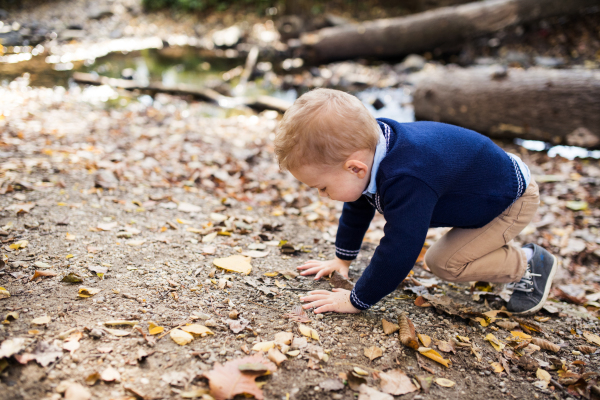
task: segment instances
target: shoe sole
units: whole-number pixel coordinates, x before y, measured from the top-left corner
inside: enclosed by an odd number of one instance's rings
[[[550,291],[555,274],[557,271],[557,264],[558,260],[556,256],[552,255],[554,259],[553,265],[549,275],[545,290],[542,298],[540,302],[535,306],[528,310],[520,312],[513,312],[514,315],[521,315],[532,314],[540,310],[544,305],[546,301]]]

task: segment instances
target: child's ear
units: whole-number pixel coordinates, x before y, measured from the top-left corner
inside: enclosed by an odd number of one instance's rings
[[[350,159],[352,160],[347,160],[344,166],[345,170],[354,174],[360,179],[362,179],[367,175],[368,169],[367,165],[362,162],[358,160]]]

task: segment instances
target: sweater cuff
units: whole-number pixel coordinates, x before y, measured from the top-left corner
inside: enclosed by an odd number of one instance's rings
[[[371,306],[364,303],[358,299],[357,294],[356,296],[355,288],[353,288],[350,295],[350,300],[352,305],[356,308],[360,310],[365,310],[369,308]]]
[[[336,246],[336,257],[343,260],[355,260],[358,255],[360,251],[360,249],[356,250],[348,250],[340,248]]]

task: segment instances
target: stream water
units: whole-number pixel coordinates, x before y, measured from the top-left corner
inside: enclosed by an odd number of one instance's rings
[[[142,85],[152,82],[159,82],[167,86],[179,84],[188,84],[200,87],[211,87],[224,90],[235,89],[245,62],[245,58],[235,57],[216,57],[207,55],[192,46],[177,46],[179,47],[151,48],[129,52],[115,51],[89,61],[79,61],[63,63],[47,63],[44,55],[34,55],[19,63],[15,63],[11,69],[0,68],[0,79],[3,85],[28,71],[31,86],[53,87],[58,86],[70,87],[77,84],[72,79],[73,71],[86,72],[114,78],[134,79]],[[373,87],[354,93],[377,118],[382,117],[391,118],[401,122],[411,122],[415,120],[410,86],[402,86],[398,88],[379,88]],[[600,158],[600,150],[591,151],[582,148],[569,146],[553,146],[547,143],[538,141],[515,139],[515,143],[532,151],[547,151],[549,156],[553,157],[557,155],[570,159],[577,157],[584,158]],[[294,90],[282,90],[260,75],[244,87],[243,95],[247,96],[268,95],[293,102],[299,94]],[[215,107],[208,114],[216,116],[228,116],[230,113]],[[263,69],[279,73],[278,66],[263,61]],[[148,104],[154,100],[149,96],[141,96],[138,100]],[[380,102],[380,107],[376,108],[372,106],[377,98]]]

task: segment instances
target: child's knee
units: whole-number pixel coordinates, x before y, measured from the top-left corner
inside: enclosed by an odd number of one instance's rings
[[[451,263],[449,259],[432,247],[426,252],[425,256],[424,261],[426,265],[431,271],[436,276],[445,280],[452,281],[456,277],[452,271],[454,268],[451,267]]]

